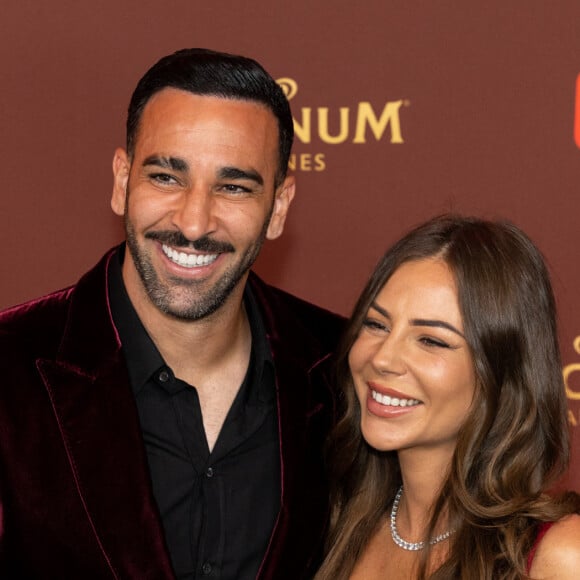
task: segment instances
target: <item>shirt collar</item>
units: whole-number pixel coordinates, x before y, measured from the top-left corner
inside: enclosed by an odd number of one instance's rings
[[[137,395],[154,373],[158,373],[167,365],[144,327],[135,310],[127,293],[122,276],[122,265],[125,253],[125,247],[123,244],[109,263],[109,290],[111,309],[114,323],[120,337],[134,394]],[[254,374],[255,380],[250,379],[250,384],[258,385],[256,390],[250,389],[247,395],[251,398],[256,395],[261,402],[271,400],[274,395],[273,389],[269,388],[272,381],[264,378],[264,373],[273,373],[273,361],[264,325],[256,299],[251,290],[250,286],[246,285],[243,298],[252,334],[252,348],[249,372]]]
[[[165,362],[145,329],[130,300],[125,287],[122,276],[122,264],[125,252],[124,245],[110,261],[109,268],[109,289],[111,309],[114,322],[120,337],[129,373],[131,384],[136,396],[153,374],[158,372],[165,366]]]

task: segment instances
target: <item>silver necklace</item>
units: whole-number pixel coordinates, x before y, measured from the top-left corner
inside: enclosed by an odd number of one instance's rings
[[[425,545],[425,542],[407,542],[406,540],[402,539],[397,530],[396,519],[400,501],[403,490],[403,486],[401,486],[398,491],[395,497],[391,511],[390,518],[390,526],[392,539],[396,545],[403,549],[410,551],[416,551],[424,549]],[[449,538],[454,531],[455,530],[449,530],[434,537],[429,540],[429,544],[434,545]]]

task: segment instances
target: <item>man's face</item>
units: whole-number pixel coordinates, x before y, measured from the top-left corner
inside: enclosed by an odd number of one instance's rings
[[[169,88],[154,95],[144,109],[136,138],[132,160],[119,148],[112,163],[115,179],[111,205],[117,215],[124,215],[129,253],[123,266],[123,277],[130,296],[145,308],[153,307],[178,319],[198,320],[218,310],[234,292],[240,297],[250,267],[256,258],[265,238],[274,239],[282,233],[287,211],[294,194],[294,178],[287,178],[278,188],[274,186],[278,163],[278,124],[272,112],[259,103],[197,95]]]

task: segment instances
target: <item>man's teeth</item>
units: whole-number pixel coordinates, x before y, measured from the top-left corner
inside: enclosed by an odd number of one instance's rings
[[[194,267],[205,266],[217,260],[218,254],[187,254],[184,252],[179,252],[164,244],[163,243],[162,249],[166,256],[175,263],[183,267]]]
[[[371,394],[373,399],[379,403],[383,405],[398,407],[405,407],[418,405],[421,401],[414,399],[407,399],[403,398],[391,397],[387,395],[383,395],[371,389]]]

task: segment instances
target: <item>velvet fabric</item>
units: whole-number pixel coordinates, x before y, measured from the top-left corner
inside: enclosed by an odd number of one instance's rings
[[[174,579],[151,486],[137,412],[119,340],[109,309],[106,273],[113,249],[75,286],[0,313],[1,384],[0,391],[0,578],[55,579]],[[328,514],[328,496],[321,451],[335,413],[333,391],[329,380],[330,360],[343,323],[339,317],[271,287],[251,273],[249,282],[261,307],[276,370],[281,462],[281,508],[258,578],[294,580],[311,577],[319,562]]]

